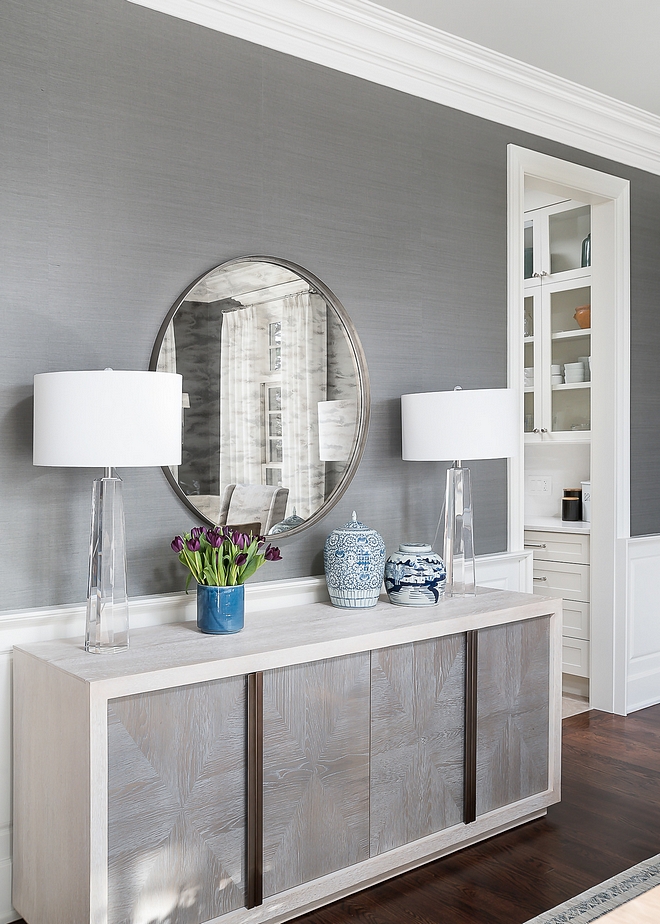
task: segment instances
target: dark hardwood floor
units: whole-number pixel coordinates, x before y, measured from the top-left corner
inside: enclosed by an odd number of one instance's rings
[[[295,924],[522,924],[530,918],[645,859],[660,853],[660,705],[623,717],[593,711],[564,720],[562,801],[549,809],[547,816],[296,919]]]
[[[643,860],[660,853],[660,705],[633,714],[625,718],[594,711],[564,720],[562,802],[550,808],[546,817],[503,834],[296,919],[296,924],[491,924],[519,924]]]

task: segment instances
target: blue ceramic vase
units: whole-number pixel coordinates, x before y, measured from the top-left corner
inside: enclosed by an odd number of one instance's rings
[[[368,528],[358,520],[354,511],[352,519],[342,527],[334,530],[327,538],[324,549],[324,559],[325,573],[330,599],[334,606],[347,608],[370,607],[377,603],[382,585],[386,553],[383,539],[375,530]]]
[[[431,545],[419,543],[407,543],[399,545],[399,550],[390,557],[385,566],[385,586],[391,603],[400,605],[417,606],[437,605],[444,591],[446,582],[446,569],[440,556],[433,552]]]
[[[210,586],[197,584],[197,626],[202,633],[215,635],[238,633],[244,626],[244,585],[226,586]]]

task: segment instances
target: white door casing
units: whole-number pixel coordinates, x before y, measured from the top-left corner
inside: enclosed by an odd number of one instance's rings
[[[521,371],[523,367],[523,246],[525,176],[547,184],[548,190],[592,204],[592,246],[598,249],[598,259],[592,267],[592,299],[599,307],[592,320],[592,509],[591,552],[592,586],[591,703],[594,708],[621,714],[627,713],[627,621],[626,602],[627,540],[630,535],[630,211],[629,181],[514,145],[508,145],[508,385],[519,392],[520,422],[520,452],[509,464],[509,550],[523,549],[524,511],[523,400]]]

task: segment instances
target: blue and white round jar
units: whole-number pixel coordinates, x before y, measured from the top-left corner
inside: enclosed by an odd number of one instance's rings
[[[332,532],[327,538],[324,549],[324,563],[326,580],[331,601],[334,606],[347,608],[370,607],[377,603],[383,580],[386,553],[385,544],[378,532],[367,527],[357,519],[356,513],[353,511],[352,520]]]
[[[446,580],[446,569],[440,556],[432,550],[432,545],[420,543],[406,543],[400,545],[398,552],[393,553],[387,561],[385,567],[385,586],[390,602],[397,605],[418,606],[428,606],[437,604],[444,591]]]

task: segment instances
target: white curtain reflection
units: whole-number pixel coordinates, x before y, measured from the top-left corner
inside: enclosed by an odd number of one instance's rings
[[[169,323],[164,334],[157,362],[156,371],[164,373],[176,373],[176,347],[174,325],[173,318]],[[179,466],[169,466],[171,472],[174,478],[178,481],[178,474]],[[185,394],[184,401],[187,397]]]
[[[164,334],[157,362],[156,371],[164,373],[176,373],[176,348],[174,326],[173,319],[168,325]]]
[[[259,347],[262,339],[259,329],[259,315],[257,306],[251,306],[223,314],[221,353],[220,413],[221,421],[220,458],[220,484],[261,484],[262,443],[261,430],[261,403],[259,373],[261,359]]]
[[[318,404],[327,397],[326,305],[324,299],[314,294],[302,293],[286,297],[282,301],[282,465],[282,484],[289,489],[289,511],[295,507],[298,515],[306,519],[323,505],[325,491],[325,466],[319,457]]]

